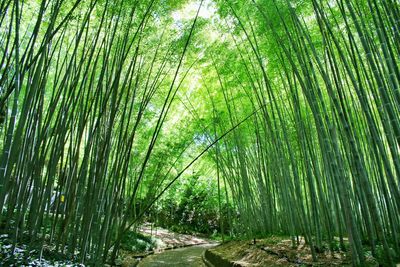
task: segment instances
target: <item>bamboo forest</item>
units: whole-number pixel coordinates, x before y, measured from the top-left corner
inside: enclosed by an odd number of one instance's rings
[[[400,0],[0,0],[0,266],[400,266]]]

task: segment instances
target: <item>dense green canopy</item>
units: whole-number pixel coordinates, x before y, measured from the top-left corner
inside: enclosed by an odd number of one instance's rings
[[[0,0],[0,183],[1,231],[11,233],[15,244],[28,238],[30,246],[40,248],[51,243],[58,252],[79,255],[80,261],[95,264],[115,259],[125,232],[145,220],[158,220],[162,223],[190,225],[197,231],[218,231],[223,235],[252,237],[279,234],[289,235],[296,247],[296,237],[304,236],[316,262],[320,250],[350,250],[354,266],[364,266],[366,254],[370,253],[384,265],[393,266],[400,256],[400,5],[397,0],[319,0],[301,1],[279,0],[200,0]]]

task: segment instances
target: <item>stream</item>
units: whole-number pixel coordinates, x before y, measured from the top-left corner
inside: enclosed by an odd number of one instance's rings
[[[183,248],[168,250],[158,253],[152,255],[145,258],[139,263],[138,267],[154,267],[163,266],[186,267],[201,267],[206,266],[202,260],[202,255],[205,250],[216,245],[214,244],[205,244],[203,245],[199,245]]]

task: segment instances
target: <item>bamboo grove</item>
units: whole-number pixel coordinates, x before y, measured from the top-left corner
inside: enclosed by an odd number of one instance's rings
[[[216,158],[231,189],[233,198],[241,213],[242,225],[246,227],[250,237],[260,233],[282,233],[291,235],[294,247],[298,236],[303,236],[310,246],[314,261],[324,245],[332,252],[338,242],[342,250],[346,250],[344,240],[348,238],[354,266],[365,266],[365,244],[369,247],[374,256],[381,259],[384,265],[393,266],[399,255],[399,199],[399,173],[399,125],[400,119],[399,76],[399,3],[394,1],[313,1],[296,3],[288,1],[253,1],[252,5],[241,4],[227,1],[225,7],[234,19],[231,41],[235,43],[237,67],[224,66],[220,63],[213,63],[218,75],[226,77],[221,84],[230,120],[233,124],[242,104],[235,100],[232,85],[237,84],[254,109],[261,109],[254,118],[249,129],[235,132],[232,138],[224,142],[220,155]],[[233,78],[229,69],[243,69],[242,73]]]
[[[313,260],[318,262],[318,254],[322,249],[350,251],[354,266],[364,266],[368,251],[384,265],[394,266],[400,255],[400,3],[394,0],[310,0],[194,1],[195,13],[183,23],[175,23],[170,14],[190,1],[136,0],[0,0],[0,184],[1,230],[12,234],[14,245],[24,240],[33,248],[41,250],[48,245],[60,253],[78,256],[79,261],[96,265],[116,259],[122,238],[128,229],[140,223],[144,215],[195,162],[211,159],[218,186],[220,211],[223,202],[234,205],[238,215],[229,214],[230,225],[221,225],[222,235],[225,227],[251,238],[273,234],[291,235],[293,247],[302,236],[311,249]],[[214,19],[199,16],[205,3],[215,7]],[[171,118],[179,112],[180,119]]]
[[[72,255],[79,253],[80,261],[98,264],[108,259],[110,252],[115,259],[121,238],[130,224],[137,219],[134,209],[135,203],[148,161],[179,86],[179,71],[194,28],[195,20],[182,38],[183,46],[175,47],[170,40],[165,41],[168,31],[150,34],[167,21],[155,21],[155,1],[39,1],[1,1],[1,18],[2,70],[1,74],[2,110],[12,109],[2,115],[7,122],[2,128],[4,140],[1,158],[1,182],[0,204],[3,208],[2,219],[6,229],[13,229],[15,244],[28,233],[30,245],[42,248],[46,243],[55,244],[55,250]],[[138,129],[154,122],[154,127],[147,129],[147,137],[141,136],[140,142],[135,141]],[[156,97],[162,102],[160,111],[151,111],[151,100]],[[132,165],[134,154],[140,144],[145,154]],[[53,192],[57,193],[55,207],[50,208]],[[136,179],[127,179],[135,171]],[[43,221],[50,220],[51,225]]]

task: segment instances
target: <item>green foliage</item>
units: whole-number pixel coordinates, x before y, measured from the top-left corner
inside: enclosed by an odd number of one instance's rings
[[[138,252],[145,252],[153,250],[156,245],[156,244],[155,240],[151,237],[145,236],[139,233],[134,232],[132,231],[128,231],[124,236],[122,240],[121,247],[121,249],[123,249],[127,251]]]
[[[38,246],[54,245],[56,253],[77,254],[83,263],[87,258],[107,260],[111,248],[114,259],[121,244],[126,249],[147,250],[152,241],[127,230],[146,219],[178,231],[236,235],[246,238],[276,234],[305,237],[316,261],[318,251],[346,249],[348,238],[354,266],[365,264],[364,239],[383,264],[393,265],[400,252],[400,192],[399,188],[400,164],[400,124],[399,3],[393,0],[331,1],[326,0],[296,1],[283,0],[225,1],[202,1],[202,9],[198,10],[200,2],[183,0],[169,1],[104,0],[92,1],[18,1],[0,0],[0,202],[5,231],[15,234],[13,244],[23,241],[26,232]],[[56,193],[63,193],[62,202]]]
[[[149,218],[155,220],[161,226],[177,232],[186,233],[202,233],[210,235],[215,234],[221,231],[219,222],[222,218],[227,225],[227,206],[224,202],[224,211],[221,219],[218,208],[218,199],[215,181],[196,175],[186,177],[181,182],[175,184],[168,192],[168,194],[159,201],[153,211],[155,216]],[[229,229],[224,230],[229,232]]]

